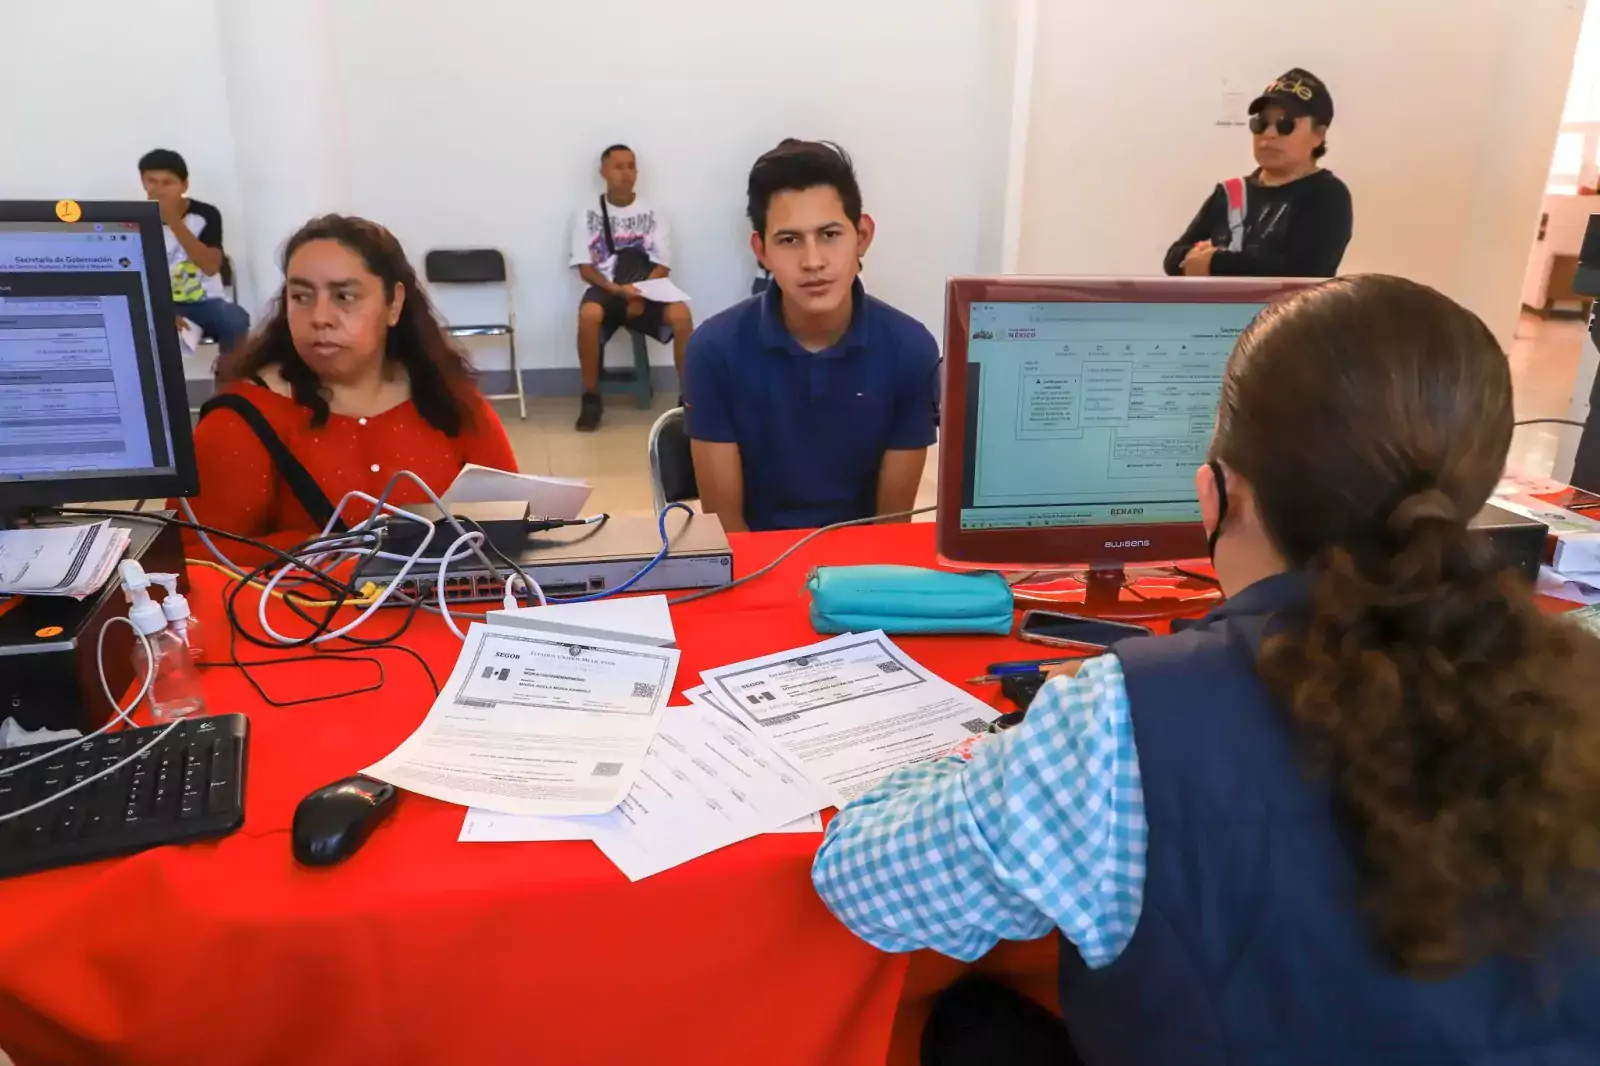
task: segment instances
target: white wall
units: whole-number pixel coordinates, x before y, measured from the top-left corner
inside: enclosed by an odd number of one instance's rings
[[[187,0],[0,0],[0,169],[0,199],[143,199],[136,161],[155,146],[179,150],[191,167],[191,194],[218,206],[225,216],[230,254],[243,253],[247,239],[233,227],[241,207],[231,119],[225,96],[222,61],[217,49],[218,27],[214,4]]]
[[[1328,82],[1337,110],[1325,163],[1352,187],[1356,230],[1342,270],[1395,272],[1436,286],[1470,305],[1508,342],[1583,8],[1582,0],[1353,0],[1285,6],[1277,0],[1154,0],[1118,5],[1041,2],[1019,268],[1024,272],[1159,274],[1162,257],[1217,181],[1252,168],[1247,130],[1217,126],[1227,92],[1243,93],[1242,104],[1285,69],[1302,65]]]
[[[573,335],[579,286],[566,262],[570,213],[598,193],[597,154],[607,143],[625,140],[640,154],[642,192],[671,215],[677,275],[702,319],[746,294],[754,271],[744,214],[744,181],[753,158],[787,135],[836,139],[854,155],[880,239],[866,262],[869,287],[939,330],[945,275],[997,268],[998,238],[984,227],[998,205],[1009,73],[997,74],[1012,44],[985,0],[816,0],[806,5],[755,5],[736,0],[615,0],[607,6],[479,0],[5,0],[0,3],[0,92],[35,104],[0,110],[0,188],[9,196],[139,196],[136,157],[157,143],[180,150],[191,163],[194,195],[217,202],[227,219],[229,251],[239,268],[242,301],[255,313],[278,287],[278,248],[297,222],[326,209],[366,215],[393,228],[417,263],[430,246],[497,245],[512,259],[524,365],[576,367]],[[73,57],[87,39],[96,45],[92,61]]]
[[[816,0],[804,5],[756,5],[737,0],[616,0],[602,9],[579,4],[350,0],[335,8],[339,85],[349,164],[348,205],[393,227],[416,259],[432,246],[496,244],[509,250],[516,270],[519,322],[529,365],[574,365],[575,307],[581,288],[567,262],[570,215],[599,194],[598,152],[612,141],[634,146],[641,168],[640,192],[670,214],[674,236],[674,277],[692,296],[700,319],[747,294],[754,272],[744,211],[744,182],[754,157],[788,135],[834,139],[853,153],[879,237],[866,262],[870,289],[938,329],[946,274],[978,270],[982,208],[991,171],[993,55],[982,46],[991,26],[984,0]]]
[[[418,262],[429,246],[498,244],[512,259],[525,365],[574,368],[573,319],[578,286],[565,262],[571,210],[597,193],[596,153],[613,140],[639,150],[642,192],[672,214],[678,275],[702,319],[746,293],[753,268],[743,216],[743,184],[752,158],[785,135],[835,138],[854,153],[880,237],[866,264],[868,286],[940,331],[945,276],[1001,269],[1010,193],[1018,270],[1149,274],[1215,181],[1250,167],[1247,132],[1215,126],[1226,89],[1245,99],[1288,65],[1306,65],[1329,81],[1339,107],[1327,162],[1353,187],[1357,230],[1344,268],[1400,273],[1437,285],[1473,306],[1509,338],[1583,0],[1331,0],[1287,7],[1274,0],[1152,0],[1120,6],[1074,0],[821,0],[804,5],[749,4],[746,0],[615,0],[606,6],[485,0],[0,0],[0,188],[0,196],[139,196],[135,159],[160,144],[189,157],[195,194],[222,207],[245,302],[255,312],[278,285],[277,249],[296,223],[326,209],[365,214],[394,228]],[[1034,49],[1016,53],[1019,11],[1037,12]]]

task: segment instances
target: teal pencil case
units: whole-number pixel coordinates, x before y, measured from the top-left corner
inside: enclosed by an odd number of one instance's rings
[[[1008,634],[1012,628],[1014,607],[1011,588],[1003,576],[993,572],[953,573],[903,565],[860,565],[816,568],[806,584],[811,594],[811,623],[818,633],[828,634],[880,630],[892,634]]]

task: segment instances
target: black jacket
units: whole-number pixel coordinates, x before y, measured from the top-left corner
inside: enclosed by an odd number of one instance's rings
[[[1210,261],[1212,276],[1298,277],[1330,277],[1336,275],[1353,228],[1352,202],[1348,187],[1330,171],[1319,170],[1308,176],[1282,186],[1261,186],[1255,172],[1247,178],[1247,214],[1242,251],[1218,250]],[[1180,239],[1169,248],[1164,264],[1167,275],[1180,275],[1182,260],[1195,244],[1208,239],[1224,250],[1230,241],[1227,194],[1219,183]]]

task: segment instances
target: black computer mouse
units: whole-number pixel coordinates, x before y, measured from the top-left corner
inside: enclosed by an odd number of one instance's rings
[[[293,854],[298,861],[307,865],[329,865],[342,861],[359,849],[375,826],[392,812],[396,804],[397,790],[394,786],[357,774],[326,785],[309,794],[298,804],[293,818],[292,835]]]

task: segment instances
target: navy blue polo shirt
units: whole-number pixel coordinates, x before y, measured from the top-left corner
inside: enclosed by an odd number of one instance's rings
[[[874,515],[879,470],[885,451],[926,448],[936,441],[939,393],[937,341],[919,321],[866,294],[858,279],[853,289],[854,312],[849,330],[833,347],[812,354],[799,345],[785,327],[777,285],[716,315],[695,329],[687,348],[685,390],[687,430],[693,439],[739,445],[743,472],[745,521],[752,530],[809,528]]]

